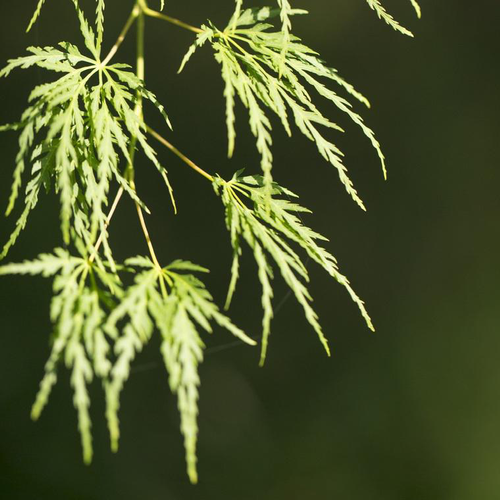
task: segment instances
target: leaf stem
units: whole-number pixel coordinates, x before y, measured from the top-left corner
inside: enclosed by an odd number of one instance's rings
[[[144,3],[138,0],[135,8],[138,8],[139,10],[137,25],[137,65],[136,72],[137,76],[140,80],[144,81],[145,77],[145,63],[144,59],[145,49],[145,30]],[[141,110],[140,116],[142,116],[142,97],[138,102],[138,106]]]
[[[166,139],[146,124],[146,131],[162,144],[170,150],[191,168],[211,182],[214,182],[214,177],[205,171],[186,156],[174,146]]]
[[[136,203],[136,207],[141,227],[145,237],[153,262],[159,271],[163,268],[160,265],[154,249],[150,235],[145,221],[144,214],[140,206]]]
[[[143,11],[145,15],[158,19],[166,21],[172,24],[198,34],[203,32],[202,28],[198,28],[173,17],[164,14],[154,10],[146,6],[143,6]]]

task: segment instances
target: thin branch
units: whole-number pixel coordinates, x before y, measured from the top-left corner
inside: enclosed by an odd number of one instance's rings
[[[144,14],[150,17],[166,21],[177,26],[193,32],[198,34],[203,32],[203,30],[194,26],[188,24],[182,21],[149,8],[150,7],[144,7],[143,10]]]
[[[146,131],[176,155],[185,163],[194,170],[200,174],[211,182],[214,182],[214,177],[205,171],[197,165],[191,160],[187,157],[174,146],[166,139],[150,127],[146,125]]]
[[[136,204],[136,207],[141,227],[145,237],[153,262],[158,269],[162,269],[161,265],[160,265],[154,249],[147,225],[145,221],[144,214],[140,206],[141,205]]]

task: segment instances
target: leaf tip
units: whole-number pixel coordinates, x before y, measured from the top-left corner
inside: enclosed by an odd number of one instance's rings
[[[93,455],[91,450],[87,450],[84,454],[83,461],[84,459],[84,463],[86,466],[90,466],[92,462],[92,455]]]
[[[329,346],[327,341],[325,340],[323,343],[323,345],[325,349],[326,353],[329,358],[331,357],[331,350]]]
[[[195,467],[190,467],[188,470],[188,474],[191,484],[196,485],[198,482],[198,474]]]

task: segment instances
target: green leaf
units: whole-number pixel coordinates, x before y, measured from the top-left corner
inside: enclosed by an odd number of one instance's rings
[[[189,261],[181,260],[176,260],[170,264],[167,268],[168,270],[179,271],[189,271],[194,272],[209,273],[209,270],[203,267],[193,263]]]
[[[32,170],[32,177],[26,187],[26,191],[24,201],[24,208],[16,223],[14,230],[5,244],[0,255],[0,261],[6,257],[10,249],[16,242],[21,233],[26,227],[30,213],[36,206],[38,202],[40,190],[46,181],[47,173],[51,165],[52,160],[50,156],[45,158],[42,162],[36,161]],[[16,175],[19,179],[15,179],[9,205],[10,212],[17,197],[17,185],[20,181],[20,176],[24,167],[24,162],[18,163]]]
[[[38,19],[41,13],[41,11],[44,5],[46,0],[39,0],[37,4],[37,6],[28,26],[26,32],[29,32]]]
[[[289,199],[297,196],[273,182],[272,186],[271,199],[267,200],[267,187],[264,177],[243,177],[235,176],[231,181],[227,182],[218,177],[213,184],[221,198],[226,210],[226,225],[231,234],[231,243],[234,251],[233,272],[228,294],[228,304],[233,294],[238,276],[238,268],[237,263],[241,254],[241,240],[245,241],[252,251],[258,268],[258,276],[263,289],[262,302],[264,313],[261,364],[265,362],[270,332],[270,326],[273,315],[272,301],[273,295],[271,281],[273,277],[272,261],[303,308],[306,318],[315,331],[328,354],[329,348],[316,314],[311,304],[312,299],[306,285],[309,280],[309,274],[302,260],[291,246],[292,242],[300,247],[338,282],[344,286],[359,309],[369,328],[373,330],[373,325],[361,299],[355,293],[345,276],[340,273],[336,259],[326,250],[316,243],[327,239],[303,224],[300,214],[309,211]],[[248,207],[244,200],[251,203],[252,208]]]
[[[408,36],[413,37],[412,32],[400,25],[394,18],[391,14],[389,14],[385,8],[379,0],[366,0],[371,9],[375,11],[378,17],[384,21],[390,26],[397,31]],[[419,18],[421,17],[421,10],[420,6],[416,0],[410,0],[411,3]]]
[[[235,4],[235,12],[232,19],[227,27],[232,30],[237,26],[238,20],[241,14],[243,4],[243,0],[236,0]]]
[[[96,0],[95,22],[89,23],[78,0],[73,1],[86,51],[66,41],[55,47],[29,47],[25,56],[9,60],[0,73],[1,79],[17,69],[42,68],[52,73],[47,82],[36,86],[30,94],[28,106],[17,123],[0,126],[0,132],[17,131],[19,140],[6,216],[21,206],[21,213],[0,255],[2,260],[16,242],[41,197],[42,188],[59,196],[61,229],[65,247],[76,249],[76,255],[60,248],[28,261],[0,266],[0,275],[27,275],[53,278],[53,297],[51,303],[52,339],[50,353],[31,415],[38,420],[57,381],[61,363],[69,370],[84,459],[89,464],[93,455],[89,386],[98,377],[105,391],[107,420],[113,452],[117,450],[120,436],[120,398],[135,359],[157,332],[171,390],[177,398],[188,476],[193,483],[197,482],[198,403],[200,387],[199,367],[204,358],[204,336],[221,327],[248,345],[256,344],[220,310],[197,273],[209,273],[205,267],[180,259],[163,268],[158,262],[141,211],[150,213],[136,191],[134,162],[137,153],[143,153],[165,181],[176,213],[176,204],[168,174],[148,140],[148,133],[156,135],[144,120],[144,103],[149,101],[172,129],[166,109],[127,63],[108,64],[122,41],[121,37],[107,58],[102,58],[106,1]],[[339,269],[337,261],[323,246],[329,240],[305,225],[303,219],[310,211],[300,205],[295,194],[273,182],[273,114],[289,136],[293,134],[293,125],[314,144],[322,157],[337,169],[341,181],[354,200],[364,208],[344,165],[343,154],[330,138],[331,130],[343,132],[343,128],[325,116],[312,99],[317,93],[358,126],[376,150],[386,176],[385,159],[375,135],[343,94],[369,107],[368,100],[292,33],[292,18],[308,11],[292,8],[290,0],[277,0],[276,7],[243,8],[244,0],[235,0],[235,11],[223,31],[207,21],[182,60],[179,73],[198,49],[209,42],[221,67],[228,134],[228,156],[233,157],[236,143],[236,100],[240,100],[247,111],[250,129],[261,157],[261,176],[244,176],[241,170],[228,182],[216,177],[212,185],[222,201],[233,253],[226,310],[236,290],[243,247],[249,247],[257,266],[257,275],[262,287],[262,336],[261,365],[266,360],[273,316],[273,280],[278,270],[329,355],[330,350],[312,303],[306,255],[346,289],[371,330],[373,325],[363,303]],[[116,264],[109,239],[109,223],[124,192],[136,203],[152,258],[138,256]],[[385,9],[380,0],[366,0],[377,15],[396,30],[411,36]],[[38,21],[46,0],[38,0],[27,31]],[[148,15],[146,1],[139,1],[125,27],[130,28],[140,7]],[[419,18],[422,14],[417,0],[409,0]],[[111,208],[108,203],[112,192],[117,193]]]
[[[27,163],[35,161],[30,180],[27,181],[25,208],[0,257],[4,257],[26,225],[29,214],[37,204],[41,186],[53,186],[60,197],[61,205],[61,227],[65,243],[69,242],[74,231],[90,248],[101,234],[103,250],[110,265],[115,266],[107,234],[107,204],[110,190],[114,181],[137,203],[147,212],[149,212],[129,181],[127,169],[131,162],[132,142],[137,142],[158,171],[168,187],[175,211],[175,200],[166,169],[159,163],[156,153],[148,142],[144,120],[135,111],[137,95],[152,102],[170,126],[169,120],[164,108],[142,82],[124,65],[118,64],[98,68],[96,61],[84,55],[73,44],[61,43],[59,48],[30,48],[31,55],[13,60],[0,72],[0,76],[6,76],[14,69],[36,66],[65,74],[60,79],[35,87],[30,96],[31,105],[23,114],[20,123],[3,129],[19,129],[19,146],[11,195],[6,213],[11,214],[24,182],[23,175]],[[99,76],[99,84],[90,85],[93,76]]]
[[[420,5],[419,4],[417,1],[418,0],[410,0],[413,7],[416,13],[418,18],[420,19],[422,14]]]
[[[198,34],[194,43],[189,48],[183,59],[179,68],[178,73],[181,73],[187,64],[198,48],[202,47],[207,41],[211,40],[214,35],[214,30],[204,25],[200,28],[203,30],[202,33]]]
[[[64,359],[66,366],[71,372],[71,382],[74,392],[74,405],[77,410],[79,426],[82,444],[84,461],[90,463],[92,455],[91,423],[89,413],[90,400],[87,387],[95,375],[105,380],[111,371],[110,346],[102,328],[104,320],[107,315],[106,307],[102,299],[105,292],[99,289],[99,281],[94,278],[92,266],[85,258],[72,256],[67,250],[56,249],[53,254],[42,254],[35,260],[17,264],[11,264],[0,267],[0,275],[14,274],[29,275],[41,275],[45,277],[55,277],[53,286],[54,294],[51,305],[51,317],[54,327],[52,351],[45,367],[45,374],[40,384],[40,389],[32,409],[32,418],[37,421],[49,399],[50,393],[57,380],[57,367],[60,360]],[[118,287],[118,283],[113,275],[107,275],[106,280],[101,279],[100,283],[113,283],[113,288],[116,294]],[[101,268],[96,276],[102,276],[106,272]]]
[[[98,40],[96,39],[96,35],[86,18],[83,11],[79,6],[78,0],[72,0],[76,10],[79,21],[80,26],[80,30],[83,36],[85,45],[92,54],[98,60],[100,56],[100,45],[98,45]],[[98,3],[98,9],[100,5],[103,9],[104,5],[101,1],[101,4]],[[99,22],[104,19],[99,19],[101,16],[100,14],[97,21]],[[99,23],[98,28],[99,30]]]
[[[190,262],[178,260],[163,269],[158,269],[151,260],[143,257],[135,257],[126,261],[126,265],[139,268],[134,284],[126,291],[118,305],[111,313],[104,329],[116,340],[115,351],[118,360],[111,372],[111,378],[106,387],[108,425],[110,430],[113,449],[117,450],[119,435],[119,396],[130,373],[130,366],[137,353],[148,343],[156,326],[162,337],[161,348],[172,392],[178,396],[178,405],[181,416],[181,430],[184,436],[188,474],[192,482],[197,482],[196,456],[199,377],[198,366],[203,358],[203,344],[196,325],[210,333],[212,329],[210,323],[214,322],[245,342],[254,346],[254,341],[248,337],[225,316],[219,310],[203,283],[194,276],[185,272],[208,272],[206,269]]]
[[[74,258],[65,250],[59,248],[55,250],[53,254],[42,254],[35,260],[17,264],[8,264],[0,267],[0,276],[7,275],[40,275],[44,277],[50,277],[55,275],[63,269],[69,267],[73,268],[78,265],[82,265],[82,260],[78,258]]]
[[[96,23],[97,33],[96,48],[98,52],[100,52],[102,44],[104,29],[104,20],[105,0],[97,0],[96,15]]]
[[[261,157],[261,167],[264,177],[267,204],[270,200],[273,162],[272,145],[272,123],[268,111],[278,116],[287,134],[292,135],[291,117],[300,131],[315,144],[322,157],[337,169],[341,181],[355,202],[364,210],[364,205],[353,184],[344,165],[343,154],[321,129],[343,131],[341,127],[327,118],[313,102],[310,92],[311,88],[330,101],[356,124],[368,138],[378,154],[385,177],[386,175],[385,158],[372,130],[366,125],[360,115],[353,110],[351,103],[325,85],[324,80],[334,83],[356,99],[368,106],[368,100],[321,60],[316,52],[303,44],[298,38],[291,34],[291,16],[306,12],[291,8],[289,1],[279,0],[280,9],[253,9],[237,12],[223,32],[210,28],[210,37],[207,30],[198,38],[208,37],[214,50],[216,59],[221,66],[221,73],[225,86],[224,95],[226,102],[226,120],[228,132],[228,155],[232,156],[235,146],[235,103],[237,95],[247,109],[250,128],[256,140],[256,145]],[[273,25],[261,23],[279,15],[282,22],[281,31],[272,31]]]

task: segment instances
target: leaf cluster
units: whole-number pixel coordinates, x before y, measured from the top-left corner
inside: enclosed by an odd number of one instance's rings
[[[348,175],[343,159],[343,153],[324,133],[325,128],[343,132],[342,128],[325,116],[313,102],[311,90],[332,103],[356,124],[368,138],[378,154],[385,175],[385,158],[373,132],[352,108],[352,104],[327,86],[325,82],[333,83],[352,97],[369,106],[368,100],[358,92],[333,69],[328,67],[315,51],[302,43],[300,39],[284,29],[276,31],[270,21],[280,15],[284,25],[290,28],[290,16],[308,12],[291,8],[288,2],[282,2],[281,10],[267,7],[242,10],[237,10],[225,29],[221,31],[211,25],[205,26],[186,55],[181,66],[181,71],[197,48],[210,41],[216,60],[220,63],[225,87],[224,94],[226,102],[226,120],[228,132],[228,155],[232,156],[235,145],[235,107],[237,95],[248,111],[250,127],[256,139],[256,145],[261,157],[261,163],[268,200],[271,192],[273,159],[272,148],[272,122],[268,112],[276,114],[288,135],[292,134],[291,121],[295,123],[300,132],[313,142],[323,158],[336,168],[341,181],[352,198],[364,209],[364,205]]]
[[[136,107],[138,98],[147,99],[155,105],[169,123],[165,110],[155,97],[134,74],[127,65],[101,62],[101,28],[96,34],[78,8],[81,29],[89,56],[83,55],[75,45],[63,41],[58,47],[29,47],[30,55],[11,60],[0,73],[0,77],[6,77],[15,69],[35,66],[64,75],[53,81],[35,87],[29,97],[30,106],[23,113],[19,122],[5,127],[20,132],[12,192],[6,213],[11,214],[23,184],[23,176],[27,164],[31,164],[30,177],[26,184],[23,210],[14,230],[0,256],[4,258],[26,225],[31,211],[36,207],[43,187],[48,191],[53,187],[60,197],[61,207],[61,227],[65,243],[69,243],[71,229],[90,249],[101,232],[105,237],[103,241],[107,257],[112,263],[112,256],[106,233],[108,201],[111,183],[115,181],[135,201],[147,209],[136,193],[131,171],[125,167],[131,165],[137,143],[158,170],[172,193],[165,168],[160,164],[153,148],[149,145],[144,122]],[[98,14],[98,29],[101,22]]]
[[[129,259],[119,268],[123,274],[135,276],[133,283],[125,288],[117,275],[101,263],[93,263],[83,256],[74,257],[66,250],[56,249],[53,254],[42,254],[36,260],[0,267],[0,275],[38,275],[54,278],[51,317],[54,327],[52,338],[52,349],[32,412],[32,418],[38,419],[47,403],[51,391],[57,380],[58,363],[63,361],[70,372],[81,437],[84,461],[89,464],[93,456],[91,432],[90,403],[88,386],[96,376],[102,381],[106,397],[106,413],[113,451],[117,451],[120,432],[118,415],[120,395],[130,374],[131,364],[137,355],[150,341],[155,330],[161,334],[161,349],[172,392],[177,395],[181,421],[181,430],[184,435],[188,473],[193,482],[197,481],[196,458],[199,374],[198,365],[202,362],[204,344],[199,330],[212,333],[212,322],[251,346],[256,342],[250,338],[219,310],[205,286],[193,273],[207,273],[207,269],[186,261],[175,261],[165,268],[158,268],[149,258],[137,257]]]
[[[304,225],[300,215],[311,212],[294,201],[297,197],[293,192],[274,183],[272,185],[271,198],[267,200],[265,180],[259,176],[242,176],[240,171],[228,183],[219,177],[214,180],[214,187],[224,204],[226,224],[229,231],[233,250],[232,277],[225,308],[228,308],[235,290],[239,275],[239,262],[242,252],[243,240],[250,248],[258,267],[258,276],[262,286],[263,326],[263,336],[261,356],[261,364],[265,362],[273,310],[272,302],[273,296],[272,280],[274,276],[273,266],[277,267],[282,277],[303,309],[308,321],[316,332],[327,353],[331,353],[316,313],[312,307],[312,298],[308,290],[309,274],[304,262],[292,247],[292,245],[299,247],[314,261],[347,290],[353,300],[358,306],[369,328],[373,330],[373,325],[362,300],[355,293],[346,277],[340,273],[335,257],[317,243],[328,239]]]
[[[95,0],[95,23],[89,23],[77,0],[73,0],[84,48],[65,41],[54,47],[28,47],[28,55],[10,60],[0,72],[0,79],[19,69],[41,68],[53,75],[51,80],[34,88],[18,123],[1,126],[0,131],[17,131],[20,140],[6,215],[12,214],[21,197],[24,206],[11,235],[0,254],[1,261],[15,243],[45,190],[59,196],[62,239],[65,247],[27,262],[0,266],[0,275],[38,275],[54,279],[50,313],[53,326],[51,351],[31,415],[38,420],[57,381],[59,365],[64,364],[70,372],[85,463],[89,463],[93,456],[91,429],[89,385],[98,378],[105,392],[107,420],[112,450],[118,449],[120,396],[129,377],[133,361],[157,332],[161,340],[161,351],[172,391],[177,397],[190,481],[197,482],[196,454],[198,430],[199,367],[205,353],[203,335],[221,327],[248,345],[256,344],[220,310],[198,275],[209,270],[182,259],[165,266],[160,265],[143,215],[150,212],[138,192],[134,175],[137,151],[141,151],[162,176],[176,211],[173,189],[149,137],[155,137],[193,169],[211,182],[224,207],[234,257],[225,309],[229,307],[237,286],[242,248],[248,247],[256,262],[262,290],[262,365],[266,358],[273,315],[273,280],[277,271],[289,287],[329,355],[329,346],[312,304],[307,263],[312,260],[347,290],[371,330],[373,325],[363,303],[339,268],[335,257],[322,245],[329,240],[306,226],[303,219],[310,211],[300,205],[295,194],[273,181],[272,120],[279,122],[290,136],[294,126],[315,145],[321,156],[337,169],[342,184],[361,208],[365,207],[346,171],[342,153],[329,137],[329,130],[343,131],[342,127],[325,116],[313,101],[313,96],[326,99],[360,128],[378,153],[385,176],[385,158],[373,133],[346,97],[352,98],[369,107],[368,100],[292,33],[292,17],[308,13],[292,7],[290,0],[278,0],[274,7],[244,8],[243,0],[235,0],[235,12],[222,31],[209,22],[200,29],[148,7],[146,0],[136,0],[123,32],[107,55],[102,55],[106,0]],[[199,47],[209,43],[220,66],[224,87],[229,157],[233,155],[236,142],[236,104],[238,99],[248,111],[248,121],[261,157],[261,175],[244,176],[240,170],[228,181],[205,172],[162,136],[148,127],[144,118],[144,103],[150,102],[172,128],[164,107],[144,84],[144,29],[146,16],[164,20],[198,34],[182,61],[180,72]],[[108,235],[109,224],[124,192],[135,205],[150,256],[138,256],[116,264]],[[112,60],[133,23],[137,22],[137,70]],[[369,6],[389,25],[408,36],[412,34],[396,22],[378,0],[367,0]],[[46,0],[38,0],[28,31],[39,19]],[[419,17],[420,8],[415,0],[410,0]],[[118,191],[111,205],[112,190]]]
[[[91,421],[89,412],[90,402],[87,386],[92,382],[94,375],[104,380],[109,376],[112,364],[110,340],[105,333],[103,325],[112,302],[109,288],[116,293],[120,285],[115,275],[98,265],[92,266],[86,258],[73,256],[66,250],[56,249],[53,254],[42,254],[38,259],[18,264],[9,264],[0,268],[0,275],[41,275],[45,277],[54,277],[53,290],[54,294],[51,304],[51,319],[54,325],[51,353],[45,367],[45,374],[41,382],[39,391],[32,409],[32,418],[37,421],[47,403],[52,389],[57,381],[57,370],[59,362],[63,361],[71,373],[71,382],[74,392],[74,404],[77,411],[82,444],[84,461],[89,464],[92,459]],[[107,289],[102,290],[103,284]]]
[[[203,359],[203,343],[198,328],[212,334],[212,321],[249,345],[255,345],[255,341],[246,336],[244,332],[234,325],[229,318],[221,313],[203,284],[192,272],[207,273],[207,269],[186,261],[176,261],[161,270],[149,259],[141,257],[126,260],[126,265],[136,270],[135,282],[127,291],[118,305],[109,315],[105,329],[119,339],[116,344],[117,361],[112,371],[112,376],[107,388],[107,414],[112,444],[116,450],[119,434],[117,412],[119,405],[119,395],[130,371],[130,365],[136,354],[150,339],[155,329],[160,332],[162,340],[161,349],[172,392],[178,396],[178,405],[181,416],[181,428],[184,438],[189,476],[193,482],[197,482],[196,455],[199,375],[197,368]],[[124,335],[119,337],[120,328]]]

